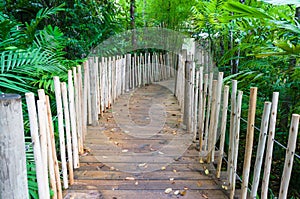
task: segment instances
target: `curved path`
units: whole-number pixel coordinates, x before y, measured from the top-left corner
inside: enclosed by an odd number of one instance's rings
[[[148,85],[123,95],[114,103],[112,109],[109,109],[100,119],[100,125],[96,127],[89,127],[85,142],[86,152],[80,159],[81,167],[75,171],[75,182],[65,193],[65,198],[88,199],[100,198],[111,199],[143,199],[186,198],[186,199],[203,198],[217,199],[228,198],[226,194],[213,176],[214,168],[212,165],[199,163],[199,153],[192,141],[192,137],[181,128],[181,113],[176,99],[172,93],[168,88],[172,85],[169,81],[164,83]]]

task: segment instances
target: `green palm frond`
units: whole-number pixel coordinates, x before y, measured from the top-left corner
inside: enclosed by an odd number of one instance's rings
[[[19,92],[28,92],[31,87],[30,83],[36,79],[39,79],[41,74],[58,74],[66,71],[61,65],[59,61],[54,53],[50,51],[37,48],[38,49],[18,50],[10,50],[4,51],[0,53],[0,90],[13,90]]]
[[[265,12],[261,10],[260,9],[245,5],[235,1],[230,1],[226,3],[225,3],[223,8],[228,11],[236,13],[232,16],[231,16],[227,18],[234,19],[242,17],[258,18],[267,19],[273,19],[273,17],[269,15]]]

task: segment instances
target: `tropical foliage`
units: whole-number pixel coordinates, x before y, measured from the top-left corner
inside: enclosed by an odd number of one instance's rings
[[[193,22],[193,36],[199,40],[209,39],[210,49],[215,58],[214,62],[218,66],[220,70],[225,72],[226,76],[225,80],[237,79],[239,83],[238,88],[247,92],[251,86],[258,87],[259,93],[257,116],[261,115],[263,104],[262,102],[271,100],[272,92],[277,91],[280,93],[280,99],[276,139],[286,144],[287,137],[288,133],[289,121],[291,114],[300,112],[300,67],[300,59],[299,9],[293,4],[300,3],[297,1],[273,1],[265,0],[267,3],[255,1],[243,1],[244,3],[228,0],[212,0],[208,1],[199,1],[192,9],[193,14],[191,18]],[[271,185],[274,192],[278,191],[279,181],[283,165],[284,151],[281,147],[276,146],[274,151],[275,155],[274,164],[271,178],[272,182]],[[299,197],[299,193],[295,185],[299,183],[299,174],[300,162],[297,158],[294,168],[294,176],[291,181],[290,196]],[[243,111],[243,117],[247,118],[247,100],[246,98]],[[242,127],[242,132],[246,130],[246,123]],[[297,147],[299,152],[300,147],[299,143]],[[259,118],[256,125],[259,126]],[[243,157],[240,157],[240,161],[243,161]],[[241,140],[245,139],[242,134]]]
[[[237,1],[231,0],[118,0],[107,0],[0,0],[0,93],[5,92],[24,93],[29,91],[35,92],[40,88],[45,88],[48,95],[53,99],[52,76],[59,76],[64,79],[65,72],[71,67],[81,63],[86,58],[90,51],[100,43],[116,33],[133,28],[146,27],[162,27],[184,32],[196,38],[199,42],[208,41],[209,47],[214,58],[214,62],[220,70],[225,72],[227,82],[232,79],[239,80],[239,89],[246,91],[253,85],[259,88],[259,102],[271,100],[272,91],[280,91],[279,119],[276,138],[286,144],[289,120],[292,113],[300,113],[300,21],[300,7],[298,0],[264,0],[260,1],[246,0]],[[272,174],[272,189],[276,192],[281,174],[284,151],[279,147],[275,147],[275,156]],[[27,162],[29,185],[29,191],[32,198],[37,198],[37,192],[34,163],[30,146],[27,153]],[[289,196],[294,197],[300,197],[296,186],[300,184],[300,161],[296,158]],[[245,101],[243,112],[245,119],[247,112],[247,98]],[[26,135],[28,135],[28,125],[25,120]],[[258,103],[258,110],[262,110],[262,103]],[[298,143],[297,149],[299,153],[300,146]],[[31,139],[26,139],[29,144]],[[24,113],[26,119],[28,114]],[[261,115],[259,111],[257,115]]]

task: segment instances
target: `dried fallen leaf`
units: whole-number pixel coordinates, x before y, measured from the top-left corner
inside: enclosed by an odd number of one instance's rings
[[[199,187],[203,186],[202,185],[202,184],[199,180],[197,183],[198,188]]]
[[[146,167],[148,165],[146,163],[142,163],[137,166],[141,167]]]
[[[183,196],[185,196],[187,191],[188,190],[182,190],[181,192],[180,190],[180,195]]]
[[[229,189],[228,188],[227,186],[223,185],[222,184],[222,188],[225,190]]]
[[[209,174],[209,170],[207,169],[205,169],[205,174],[208,175]]]
[[[202,158],[199,160],[200,164],[203,164],[204,162]]]
[[[173,172],[176,173],[178,171],[174,169]]]
[[[166,170],[166,167],[164,166],[160,168],[162,169],[160,170]]]
[[[124,179],[129,180],[135,180],[135,178],[133,177],[127,177]]]
[[[165,193],[168,194],[172,192],[172,188],[167,188],[166,190],[165,188]]]

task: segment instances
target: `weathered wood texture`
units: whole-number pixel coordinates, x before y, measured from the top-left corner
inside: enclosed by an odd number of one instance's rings
[[[11,199],[24,199],[28,198],[27,185],[27,180],[25,154],[24,132],[23,121],[21,97],[20,95],[0,95],[0,198]]]
[[[174,193],[178,190],[181,191],[185,198],[228,198],[227,194],[223,192],[222,188],[214,177],[214,167],[210,164],[199,164],[199,155],[195,145],[192,142],[193,134],[188,134],[179,128],[181,121],[181,112],[176,100],[168,88],[168,84],[163,84],[164,86],[154,84],[149,86],[143,87],[122,96],[118,98],[110,111],[106,112],[100,120],[100,125],[96,127],[89,127],[85,142],[85,144],[88,148],[86,152],[80,159],[81,167],[75,171],[75,182],[65,193],[65,198],[167,198],[171,198],[184,197]],[[151,121],[153,118],[153,111],[150,107],[156,104],[161,104],[165,112],[165,124],[159,129],[148,125],[155,124]],[[134,125],[139,128],[147,127],[148,130],[139,132],[141,133],[145,132],[149,137],[139,137],[139,133],[134,136],[123,127],[129,120],[116,117],[116,114],[120,114],[132,119]],[[166,188],[172,188],[172,192],[168,194],[164,193]],[[117,109],[121,104],[124,109]],[[174,140],[182,144],[174,144]],[[206,169],[210,174],[205,174]],[[153,130],[152,134],[148,129]],[[183,151],[182,146],[186,147]]]

